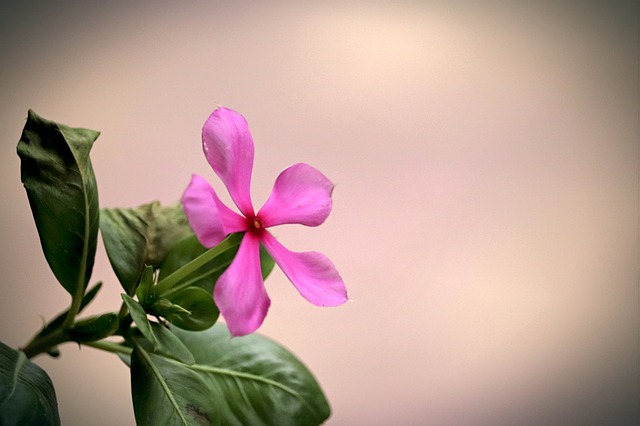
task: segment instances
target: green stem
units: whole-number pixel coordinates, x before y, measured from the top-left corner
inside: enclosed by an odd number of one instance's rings
[[[86,342],[82,344],[88,346],[98,349],[113,353],[118,353],[126,355],[131,355],[133,349],[129,347],[116,343],[104,340],[98,340],[100,341]]]
[[[236,233],[230,235],[219,244],[184,265],[160,281],[155,287],[155,292],[161,297],[165,297],[190,285],[190,280],[180,283],[194,272],[228,250],[233,249],[239,245],[242,239],[243,233]],[[29,359],[41,353],[49,351],[53,348],[65,342],[72,341],[69,332],[73,325],[76,316],[81,309],[84,290],[83,286],[78,286],[78,292],[73,296],[71,305],[60,327],[44,336],[37,336],[22,349]],[[80,342],[85,345],[111,352],[130,354],[131,348],[106,341],[96,341],[94,342]],[[131,319],[127,312],[126,306],[123,305],[119,312],[120,325],[116,333],[123,334],[131,323]]]
[[[157,283],[155,288],[155,292],[162,297],[166,296],[186,286],[176,286],[180,281],[187,277],[199,268],[205,265],[224,252],[233,248],[240,243],[243,233],[236,233],[229,236],[219,244],[184,265]]]
[[[35,338],[25,347],[21,349],[29,359],[39,354],[50,350],[60,344],[69,341],[69,336],[67,331],[61,328],[59,328],[44,336]]]
[[[78,292],[73,296],[71,304],[66,317],[61,327],[64,330],[69,330],[72,326],[74,322],[76,315],[79,313],[82,301],[83,293],[83,288],[79,287],[82,290]]]

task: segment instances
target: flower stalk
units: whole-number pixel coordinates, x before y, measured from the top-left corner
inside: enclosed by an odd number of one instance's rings
[[[163,279],[159,281],[155,287],[155,292],[161,297],[166,297],[179,291],[191,284],[188,281],[181,284],[179,283],[199,268],[205,265],[226,251],[236,247],[242,236],[238,234],[232,234],[219,244],[211,248],[201,255],[190,261]]]

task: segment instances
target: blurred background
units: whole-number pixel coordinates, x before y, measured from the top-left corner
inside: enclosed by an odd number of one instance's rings
[[[55,281],[43,257],[19,173],[19,160],[15,151],[29,107],[48,119],[103,132],[91,151],[102,207],[131,207],[157,199],[166,204],[177,201],[194,172],[208,179],[221,193],[225,191],[201,154],[200,127],[218,103],[237,110],[247,117],[257,146],[252,191],[257,207],[267,198],[277,173],[294,162],[308,162],[336,182],[333,213],[321,228],[279,227],[274,232],[290,250],[320,250],[332,259],[346,282],[352,302],[337,308],[316,308],[303,300],[278,269],[266,283],[273,304],[261,332],[286,345],[313,370],[332,404],[331,425],[634,425],[638,420],[638,10],[637,1],[493,2],[425,1],[328,2],[191,1],[185,2],[76,1],[3,3],[0,18],[0,104],[1,254],[0,340],[15,348],[25,344],[44,322],[68,306],[69,296]],[[41,356],[34,360],[53,377],[64,425],[133,425],[128,370],[115,356],[67,343],[59,360]],[[102,280],[106,285],[88,314],[118,309],[120,288],[100,244],[92,282]]]

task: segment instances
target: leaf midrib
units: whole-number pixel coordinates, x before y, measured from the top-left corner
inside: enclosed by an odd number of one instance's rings
[[[79,163],[78,166],[82,183],[82,187],[84,206],[84,214],[85,218],[84,223],[84,229],[83,248],[81,262],[77,285],[77,293],[81,298],[84,293],[85,287],[85,277],[88,257],[91,228],[90,222],[91,220],[89,212],[90,208],[90,203],[88,199],[87,183],[85,178],[85,174],[80,170]]]
[[[23,368],[26,364],[27,358],[25,354],[21,351],[18,351],[18,356],[16,360],[15,359],[14,372],[11,384],[11,391],[4,400],[0,401],[0,405],[4,404],[4,402],[9,401],[14,394],[17,388],[20,374]]]
[[[149,366],[154,375],[158,381],[165,394],[169,400],[174,409],[177,413],[183,425],[188,426],[188,422],[184,417],[180,408],[177,402],[173,396],[173,393],[164,379],[162,375],[153,362],[153,361],[149,355],[140,345],[136,344],[136,350],[144,359]],[[165,359],[170,360],[169,357]]]
[[[73,323],[75,315],[79,312],[79,306],[84,295],[85,290],[85,286],[88,281],[86,278],[91,229],[91,213],[90,215],[91,203],[89,196],[88,186],[92,183],[90,177],[85,176],[87,172],[92,173],[91,163],[88,158],[84,171],[81,167],[75,152],[71,145],[67,142],[72,156],[75,162],[77,173],[79,174],[83,203],[83,210],[81,213],[84,219],[83,227],[82,250],[80,265],[75,287],[75,291],[72,295],[72,305],[70,308],[69,313],[63,324],[63,328],[69,329]]]
[[[190,365],[184,364],[168,358],[168,361],[181,365],[191,370],[231,377],[233,379],[240,379],[258,382],[268,386],[276,387],[298,399],[310,412],[316,412],[316,410],[311,406],[309,404],[300,393],[289,387],[279,382],[255,374],[205,365],[195,363]]]

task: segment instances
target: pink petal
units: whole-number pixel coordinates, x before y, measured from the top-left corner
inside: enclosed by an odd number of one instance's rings
[[[284,170],[277,178],[269,198],[257,215],[266,227],[282,224],[301,224],[309,226],[316,226],[322,224],[328,216],[332,207],[331,195],[334,185],[318,170],[313,167],[303,163],[298,163]]]
[[[237,112],[220,106],[210,116],[205,123],[202,130],[203,150],[210,165],[226,186],[234,202],[245,216],[252,216],[254,212],[250,195],[250,185],[254,154],[254,144],[245,118]]]
[[[235,258],[229,267],[219,278],[214,289],[214,299],[221,313],[225,319],[228,327],[233,336],[245,335],[253,332],[262,324],[270,305],[270,300],[265,289],[261,273],[259,252],[260,242],[259,238],[254,234],[247,232],[244,236]]]
[[[347,293],[346,288],[338,272],[332,262],[323,254],[316,252],[305,252],[301,253],[291,252],[279,243],[269,232],[265,231],[261,240],[266,249],[303,297],[313,304],[320,306],[337,306],[347,301]]]
[[[195,234],[202,245],[209,248],[215,246],[225,238],[229,233],[246,230],[246,222],[244,218],[231,210],[220,200],[212,187],[204,179],[199,176],[194,174],[189,184],[182,195],[181,200],[185,214]]]

